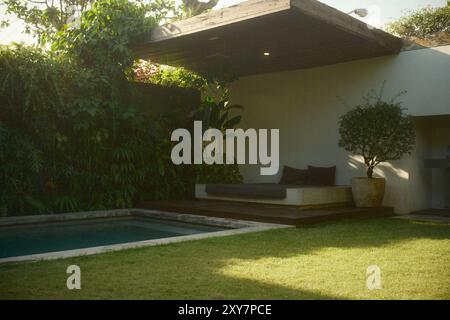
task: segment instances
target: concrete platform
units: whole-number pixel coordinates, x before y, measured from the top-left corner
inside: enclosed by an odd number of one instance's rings
[[[350,206],[353,201],[351,186],[325,186],[315,187],[311,186],[307,187],[290,187],[286,188],[286,197],[282,199],[240,196],[207,193],[205,184],[196,184],[195,189],[195,198],[203,200],[216,200],[234,202],[256,203],[272,205],[280,205],[297,206],[305,208],[322,208],[329,207]]]
[[[343,219],[354,218],[364,218],[390,216],[395,215],[392,207],[369,208],[342,207],[315,209],[304,209],[293,206],[253,203],[248,203],[214,200],[175,200],[173,201],[155,201],[138,203],[135,207],[181,213],[210,216],[272,223],[294,225],[298,226],[306,224]]]

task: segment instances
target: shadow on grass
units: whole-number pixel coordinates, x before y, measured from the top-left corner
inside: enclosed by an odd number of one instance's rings
[[[350,249],[357,248],[379,248],[401,242],[420,239],[443,240],[450,239],[450,224],[441,224],[407,220],[386,219],[347,220],[340,222],[332,222],[300,227],[293,230],[289,230],[289,236],[276,237],[276,233],[284,234],[285,230],[277,230],[271,231],[271,237],[262,236],[256,244],[253,240],[251,244],[251,254],[249,254],[247,245],[241,252],[234,253],[237,257],[245,259],[246,257],[252,259],[270,256],[283,257],[288,257],[300,254],[307,254],[325,248],[346,248]],[[258,239],[260,234],[247,235]],[[227,243],[232,243],[239,240],[231,238]]]
[[[299,257],[310,254],[325,248],[379,248],[404,241],[422,239],[450,239],[450,225],[441,225],[389,219],[371,219],[373,220],[350,221],[324,224],[294,229],[275,230],[237,236],[209,239],[156,247],[137,249],[93,256],[54,261],[0,266],[0,298],[69,299],[85,298],[118,299],[340,299],[345,297],[338,294],[329,295],[317,290],[307,290],[267,282],[259,279],[267,272],[270,276],[271,268],[258,270],[257,280],[231,276],[222,272],[233,259],[246,261],[250,264],[258,259]],[[82,272],[82,290],[70,291],[66,289],[66,267],[72,264],[80,265]],[[252,277],[252,271],[249,269],[247,276]]]

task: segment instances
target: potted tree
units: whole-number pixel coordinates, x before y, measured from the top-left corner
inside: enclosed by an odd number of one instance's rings
[[[372,90],[369,94],[363,97],[364,103],[358,105],[342,116],[339,122],[339,131],[340,135],[339,146],[353,154],[362,157],[367,170],[367,177],[356,177],[352,179],[352,189],[355,205],[359,207],[377,207],[381,205],[384,196],[386,181],[381,177],[374,177],[374,170],[376,166],[385,161],[398,160],[405,154],[411,154],[415,141],[415,133],[414,124],[411,116],[405,114],[401,104],[395,101],[403,92],[387,102],[382,99],[382,89],[378,95]]]

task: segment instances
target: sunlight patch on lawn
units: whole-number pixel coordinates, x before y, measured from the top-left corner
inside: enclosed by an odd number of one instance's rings
[[[269,285],[281,286],[292,290],[307,291],[314,291],[323,295],[339,299],[369,299],[392,298],[396,299],[445,298],[450,298],[450,240],[410,239],[379,247],[357,248],[346,248],[328,247],[287,257],[268,257],[253,259],[230,259],[226,260],[223,267],[217,271],[220,275],[238,279],[256,281]],[[381,268],[382,290],[369,290],[366,285],[366,270],[369,265],[376,265]],[[443,250],[449,254],[443,256]]]

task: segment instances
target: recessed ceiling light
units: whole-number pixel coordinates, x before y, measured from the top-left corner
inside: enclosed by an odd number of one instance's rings
[[[270,52],[264,52],[264,54],[263,52],[264,56],[270,56]]]

